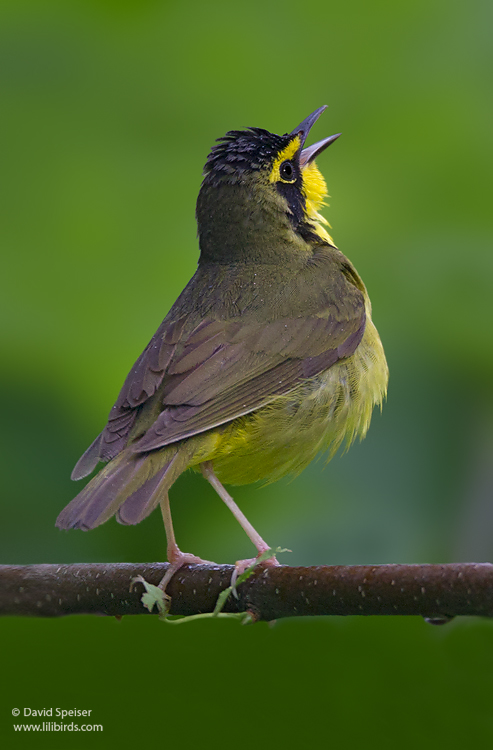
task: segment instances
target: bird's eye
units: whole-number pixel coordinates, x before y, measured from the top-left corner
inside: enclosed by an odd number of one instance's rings
[[[281,164],[279,172],[281,179],[285,181],[292,182],[295,180],[295,172],[294,167],[291,161],[287,160]]]

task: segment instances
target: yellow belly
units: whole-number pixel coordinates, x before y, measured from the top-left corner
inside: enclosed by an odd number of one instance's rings
[[[262,480],[270,483],[288,474],[298,474],[321,452],[329,451],[329,461],[344,440],[349,445],[358,435],[361,439],[367,433],[374,405],[381,405],[386,393],[388,377],[388,370],[382,344],[369,315],[364,335],[356,351],[350,358],[339,362],[326,371],[304,382],[288,394],[276,398],[272,403],[221,428],[202,436],[201,446],[191,462],[195,465],[205,460],[212,460],[217,477],[226,484],[244,484]]]

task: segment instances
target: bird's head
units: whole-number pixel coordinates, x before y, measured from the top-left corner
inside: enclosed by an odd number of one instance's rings
[[[284,248],[296,246],[297,251],[315,241],[333,243],[324,225],[329,223],[318,213],[327,194],[326,183],[315,163],[315,158],[341,135],[330,136],[305,149],[305,142],[312,126],[327,107],[323,106],[314,112],[289,134],[277,135],[259,128],[228,132],[211,150],[204,169],[204,178],[197,202],[197,218],[202,260],[225,262],[237,259],[258,262],[268,262],[273,252],[278,257]]]

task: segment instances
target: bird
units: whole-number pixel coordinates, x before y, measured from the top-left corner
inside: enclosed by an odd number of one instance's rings
[[[327,194],[326,183],[314,160],[341,135],[336,134],[305,147],[311,129],[327,106],[318,108],[289,133],[279,135],[257,127],[229,131],[214,144],[207,158],[196,206],[199,249],[198,268],[126,378],[103,431],[80,458],[71,475],[74,481],[89,475],[101,461],[104,465],[59,515],[56,524],[60,529],[93,529],[113,516],[122,524],[138,524],[160,505],[165,528],[169,566],[160,586],[163,590],[182,565],[206,562],[180,549],[175,539],[168,493],[176,479],[189,468],[202,474],[233,513],[258,551],[257,558],[270,549],[223,486],[268,482],[299,473],[319,454],[326,453],[329,461],[344,441],[348,445],[366,435],[374,407],[381,406],[387,392],[388,368],[382,344],[371,317],[371,303],[363,281],[348,258],[337,247],[327,229],[331,227],[320,212]],[[265,563],[278,564],[274,555]]]

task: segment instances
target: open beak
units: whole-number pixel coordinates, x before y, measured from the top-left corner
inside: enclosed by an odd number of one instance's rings
[[[302,150],[300,156],[300,166],[303,168],[316,158],[316,157],[341,135],[340,133],[331,136],[316,143],[309,147]],[[312,127],[327,107],[327,105],[323,105],[306,118],[301,124],[292,131],[291,135],[301,134],[301,145],[303,146]]]
[[[307,148],[303,149],[300,155],[300,166],[303,168],[312,161],[323,151],[341,135],[340,133],[331,136],[318,142]]]

